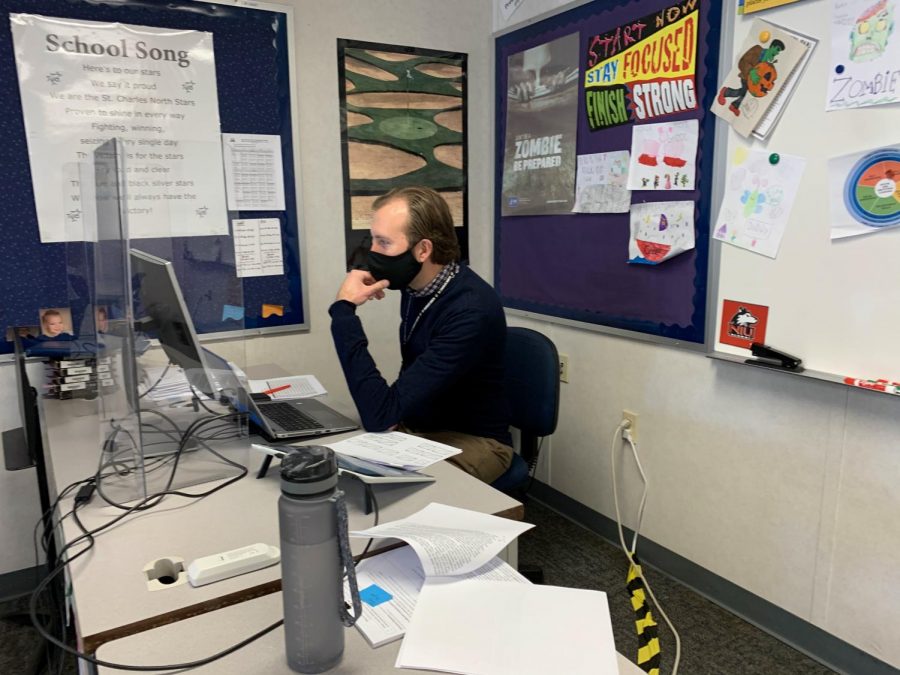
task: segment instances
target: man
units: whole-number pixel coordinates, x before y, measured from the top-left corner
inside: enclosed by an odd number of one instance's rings
[[[382,431],[398,428],[462,449],[462,453],[449,460],[486,482],[492,482],[508,468],[512,457],[508,404],[504,392],[505,315],[494,289],[467,267],[459,264],[460,251],[448,205],[438,193],[425,187],[412,187],[393,190],[375,201],[371,228],[372,244],[368,256],[368,270],[349,271],[330,310],[334,343],[352,396],[367,431]],[[367,349],[368,342],[355,308],[372,299],[382,299],[387,288],[402,292],[400,335],[402,363],[398,379],[391,385],[382,377]]]

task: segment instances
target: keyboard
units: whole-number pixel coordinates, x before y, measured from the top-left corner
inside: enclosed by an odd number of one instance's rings
[[[261,414],[265,415],[269,419],[274,422],[287,431],[295,431],[325,428],[322,424],[310,416],[297,409],[294,405],[288,402],[275,402],[258,405]]]

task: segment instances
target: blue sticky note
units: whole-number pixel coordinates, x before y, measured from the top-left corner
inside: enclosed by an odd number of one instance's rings
[[[393,596],[375,584],[372,584],[366,588],[359,591],[360,599],[371,607],[375,607],[392,599]]]
[[[229,320],[227,319],[243,320],[245,312],[243,307],[225,304],[223,306],[222,317],[222,321]]]

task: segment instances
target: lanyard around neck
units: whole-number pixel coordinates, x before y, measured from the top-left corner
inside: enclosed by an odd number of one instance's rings
[[[421,318],[443,292],[455,275],[455,273],[451,273],[447,278],[431,297],[422,309],[418,313],[413,322],[411,327],[403,332],[402,343],[407,344],[410,338]],[[413,299],[411,297],[404,319],[403,325],[405,329],[408,324],[409,310],[411,308]]]

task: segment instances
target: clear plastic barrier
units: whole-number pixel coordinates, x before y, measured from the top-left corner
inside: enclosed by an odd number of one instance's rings
[[[193,327],[192,310],[186,305],[178,279],[178,269],[184,266],[229,264],[196,257],[190,244],[191,237],[174,237],[174,224],[165,221],[171,210],[161,208],[160,237],[131,239],[128,224],[134,207],[128,193],[134,170],[147,168],[132,162],[120,141],[112,140],[95,149],[93,165],[96,212],[96,235],[91,242],[94,272],[91,320],[98,348],[96,362],[96,389],[99,396],[98,417],[100,458],[99,467],[101,498],[121,503],[207,481],[239,475],[248,458],[248,435],[245,417],[234,412],[235,395],[225,373],[215,373]],[[242,345],[229,344],[229,355],[243,365]],[[156,193],[167,194],[162,186]]]

